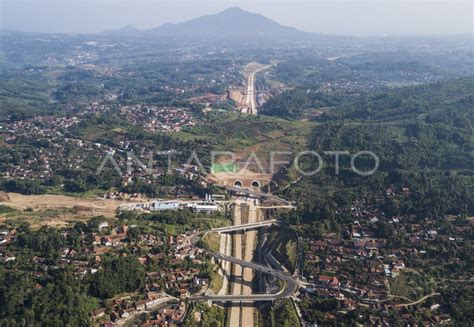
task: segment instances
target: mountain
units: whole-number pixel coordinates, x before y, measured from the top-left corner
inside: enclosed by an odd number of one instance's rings
[[[138,36],[142,34],[142,32],[138,29],[131,25],[129,25],[117,30],[108,30],[104,31],[104,34],[118,36]]]
[[[268,37],[297,36],[306,34],[294,28],[285,26],[274,21],[259,14],[252,13],[241,9],[237,7],[233,7],[216,14],[203,16],[187,21],[175,24],[167,23],[151,31],[156,35],[169,36],[181,36],[220,37],[237,37],[241,38],[256,37]]]
[[[141,34],[151,36],[180,37],[212,37],[235,38],[274,37],[297,37],[306,35],[307,34],[295,28],[284,26],[274,21],[259,14],[252,13],[241,9],[237,7],[233,7],[216,14],[202,16],[191,20],[174,24],[172,23],[166,23],[156,28],[144,31],[140,31]],[[139,31],[129,26],[122,29],[108,32],[108,34],[131,36],[139,35]]]

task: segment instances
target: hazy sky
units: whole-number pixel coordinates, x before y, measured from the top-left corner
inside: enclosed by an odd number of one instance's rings
[[[129,1],[119,0],[1,0],[1,29],[43,32],[72,32],[91,33],[100,32],[106,29],[119,28],[129,24],[141,29],[156,27],[166,22],[179,22],[199,16],[218,12],[229,7],[238,6],[246,10],[262,14],[285,25],[296,27],[304,31],[332,34],[357,35],[422,35],[473,34],[473,7],[471,2],[453,1],[435,2],[429,1],[389,0],[355,1],[351,0],[341,1],[316,0],[296,1],[260,0],[231,2],[212,0],[208,1],[194,0],[181,1],[145,0]]]

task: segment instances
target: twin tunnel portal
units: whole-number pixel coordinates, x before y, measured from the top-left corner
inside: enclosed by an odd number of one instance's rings
[[[260,189],[261,185],[262,185],[260,181],[256,180],[249,180],[251,181],[245,180],[238,180],[240,179],[233,181],[233,186],[241,188],[244,187],[255,189]]]

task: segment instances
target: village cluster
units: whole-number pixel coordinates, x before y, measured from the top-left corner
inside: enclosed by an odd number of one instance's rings
[[[104,220],[96,226],[97,232],[81,235],[81,251],[66,247],[60,250],[57,266],[51,266],[47,264],[50,260],[35,255],[29,258],[35,265],[34,277],[39,279],[47,277],[51,269],[66,268],[73,269],[77,278],[84,278],[89,274],[95,274],[102,269],[103,256],[113,253],[123,256],[130,252],[136,252],[140,249],[143,254],[138,256],[139,263],[145,267],[164,267],[158,270],[147,269],[144,285],[140,288],[139,292],[108,300],[106,306],[95,309],[90,314],[95,321],[102,322],[102,326],[111,326],[135,319],[144,312],[151,314],[151,318],[143,322],[142,326],[164,326],[182,321],[186,310],[185,298],[191,294],[202,293],[207,289],[210,283],[209,279],[201,275],[205,264],[203,251],[190,243],[191,232],[174,236],[169,236],[146,233],[133,233],[137,226],[118,225],[116,226]],[[15,251],[8,246],[15,241],[17,233],[16,229],[0,231],[0,261],[7,267],[15,264],[18,259]],[[67,238],[71,230],[64,230],[62,237]],[[39,283],[36,287],[43,287]]]
[[[368,307],[377,312],[383,312],[389,309],[397,310],[406,323],[415,323],[415,316],[427,326],[435,325],[452,320],[450,316],[440,309],[440,304],[436,302],[436,286],[432,284],[433,292],[416,296],[434,297],[431,304],[417,304],[416,298],[412,299],[413,304],[401,301],[401,298],[414,298],[414,294],[400,295],[400,285],[395,282],[404,279],[405,274],[417,273],[416,267],[431,266],[435,267],[455,262],[457,258],[448,258],[448,263],[434,255],[432,251],[437,245],[462,247],[470,230],[470,226],[456,226],[450,233],[440,227],[439,223],[427,217],[421,224],[412,216],[402,216],[387,218],[385,212],[376,204],[366,198],[362,198],[354,201],[349,208],[338,208],[338,213],[350,215],[354,220],[339,232],[343,237],[338,236],[334,233],[327,233],[318,238],[304,238],[305,255],[304,274],[307,284],[300,294],[300,299],[329,298],[337,299],[344,310],[352,310],[361,306]],[[382,204],[385,197],[408,197],[411,191],[405,187],[400,189],[393,188],[387,189],[386,194],[373,195]],[[390,319],[381,315],[370,316],[371,324],[380,325],[390,325]],[[460,282],[472,280],[474,277],[467,273],[456,276],[450,275]],[[324,318],[330,321],[336,319],[335,312],[325,312]],[[400,242],[389,241],[389,236],[398,235]],[[379,223],[389,232],[379,232]],[[456,217],[446,217],[452,221]],[[413,286],[403,285],[408,288]],[[306,314],[310,314],[310,309]]]
[[[116,116],[133,125],[138,126],[150,132],[179,132],[183,127],[190,126],[194,126],[196,122],[194,118],[191,114],[188,109],[179,107],[171,107],[151,105],[143,105],[139,104],[129,105],[119,105],[94,102],[85,109],[82,113],[100,115],[106,113],[112,113]]]
[[[14,122],[0,122],[0,136],[6,147],[5,156],[0,159],[2,166],[0,176],[8,180],[12,179],[44,182],[66,170],[83,170],[97,172],[102,160],[108,156],[112,157],[119,168],[123,173],[123,186],[135,179],[149,182],[155,177],[165,174],[165,167],[153,167],[153,175],[147,170],[141,169],[136,162],[133,171],[128,174],[126,169],[129,162],[128,153],[133,153],[133,148],[137,150],[136,159],[148,164],[148,156],[152,149],[148,145],[138,141],[134,142],[115,140],[111,142],[94,142],[77,138],[77,133],[74,131],[82,121],[87,120],[84,116],[105,110],[102,105],[96,104],[88,109],[70,117],[66,117],[51,115],[38,116]],[[160,113],[168,120],[176,122],[163,127],[177,132],[183,125],[194,124],[192,117],[188,115],[184,109],[170,108],[159,108]],[[175,171],[178,175],[192,177],[194,169],[185,166]],[[137,108],[137,115],[146,119],[154,117],[151,112],[158,109],[154,106],[148,114]],[[21,151],[17,154],[9,153],[7,149],[21,146]],[[130,122],[138,122],[128,117],[123,117]],[[115,169],[109,161],[108,169]],[[133,110],[126,111],[131,114]],[[153,124],[159,124],[157,120]]]

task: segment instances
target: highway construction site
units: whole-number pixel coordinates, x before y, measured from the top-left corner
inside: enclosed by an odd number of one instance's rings
[[[279,223],[274,219],[264,219],[271,218],[268,212],[283,208],[292,211],[292,206],[267,207],[260,205],[259,200],[264,197],[257,197],[255,192],[246,192],[242,190],[239,197],[235,197],[232,202],[233,220],[233,226],[225,228],[217,228],[211,232],[220,235],[219,251],[206,251],[213,258],[219,266],[218,274],[223,278],[221,289],[216,294],[210,289],[203,295],[189,298],[194,301],[208,301],[221,306],[227,309],[227,319],[230,326],[254,326],[258,307],[265,303],[292,296],[296,291],[298,287],[297,277],[289,273],[265,248],[265,229]]]
[[[245,66],[242,73],[245,77],[243,88],[239,87],[234,89],[229,90],[228,94],[230,98],[236,103],[237,109],[244,113],[255,115],[258,114],[258,105],[261,105],[265,96],[264,94],[260,94],[260,101],[257,93],[256,80],[256,74],[268,69],[273,65],[265,65],[253,62]]]
[[[257,321],[259,309],[263,305],[270,303],[276,300],[291,297],[298,289],[298,274],[291,274],[272,254],[265,246],[267,229],[279,223],[276,219],[272,219],[277,210],[294,210],[293,204],[261,189],[269,189],[268,185],[273,175],[241,168],[237,164],[235,171],[215,172],[207,177],[217,185],[222,185],[231,196],[230,206],[232,211],[233,225],[225,228],[217,228],[210,231],[219,241],[219,249],[207,249],[207,254],[214,259],[218,267],[217,272],[222,280],[222,285],[218,291],[210,287],[205,294],[189,298],[193,301],[206,301],[226,308],[227,326],[250,326],[259,325]],[[253,115],[258,114],[258,103],[256,95],[256,74],[271,67],[255,63],[248,65],[243,73],[246,78],[246,91],[240,102],[242,112]]]

